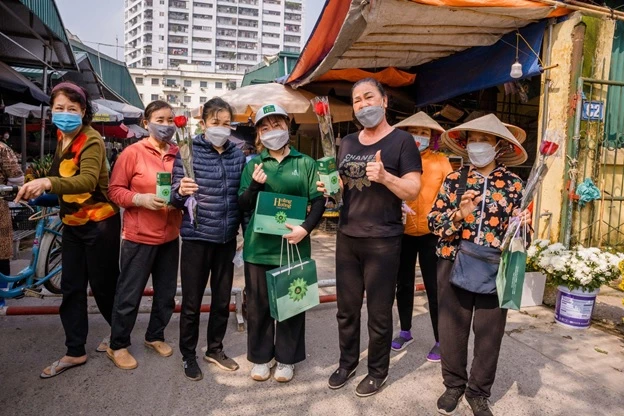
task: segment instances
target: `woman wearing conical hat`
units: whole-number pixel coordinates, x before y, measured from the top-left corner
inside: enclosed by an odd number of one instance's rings
[[[436,246],[439,237],[429,231],[427,217],[445,178],[452,170],[448,157],[432,149],[431,142],[433,133],[444,134],[444,129],[424,112],[419,112],[393,126],[411,133],[420,151],[423,169],[421,177],[421,190],[417,199],[407,202],[406,219],[402,243],[396,295],[401,331],[392,341],[392,351],[403,351],[413,340],[411,332],[414,298],[415,266],[418,258],[426,291],[435,344],[426,357],[429,362],[440,362],[438,327],[437,286],[436,268],[437,264]]]
[[[440,238],[438,245],[438,274],[439,328],[443,380],[447,391],[437,401],[439,413],[452,414],[464,394],[475,415],[492,415],[488,401],[495,376],[498,358],[506,321],[506,309],[499,308],[495,282],[501,243],[512,215],[517,216],[525,223],[531,220],[529,211],[519,212],[523,188],[522,180],[504,165],[520,165],[526,161],[527,154],[516,137],[492,114],[468,122],[442,133],[442,142],[457,154],[469,159],[472,166],[462,175],[463,170],[453,172],[446,177],[428,218],[430,230]],[[469,376],[467,372],[467,356],[471,322],[474,329],[474,357]]]

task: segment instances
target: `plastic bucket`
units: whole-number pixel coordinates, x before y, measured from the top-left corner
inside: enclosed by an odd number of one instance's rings
[[[558,286],[555,313],[555,321],[559,324],[570,328],[579,329],[584,329],[589,327],[591,322],[591,318],[595,304],[596,297],[600,290],[598,289],[592,291],[572,290],[564,286]]]

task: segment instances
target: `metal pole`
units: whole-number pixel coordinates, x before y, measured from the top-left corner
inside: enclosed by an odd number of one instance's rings
[[[40,116],[41,126],[40,132],[41,136],[40,155],[40,160],[43,160],[44,156],[45,148],[45,106],[42,102],[41,107],[41,118]],[[47,94],[48,87],[48,83],[47,64],[43,68],[43,82],[42,80],[44,94]],[[47,48],[48,47],[44,46],[44,61],[47,62]]]
[[[22,117],[21,136],[21,164],[22,172],[25,172],[26,168],[27,154],[27,137],[26,124],[27,120],[25,116],[23,119]]]

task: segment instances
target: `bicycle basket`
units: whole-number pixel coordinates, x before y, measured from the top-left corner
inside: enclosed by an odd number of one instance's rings
[[[33,213],[30,209],[26,207],[19,206],[17,207],[9,207],[11,214],[13,229],[14,231],[23,230],[32,230],[36,229],[37,221],[30,221],[29,218]]]

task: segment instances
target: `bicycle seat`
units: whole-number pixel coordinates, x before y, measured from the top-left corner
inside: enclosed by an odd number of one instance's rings
[[[38,197],[29,201],[29,205],[33,206],[48,207],[57,207],[59,204],[58,197],[56,194],[44,193]]]

